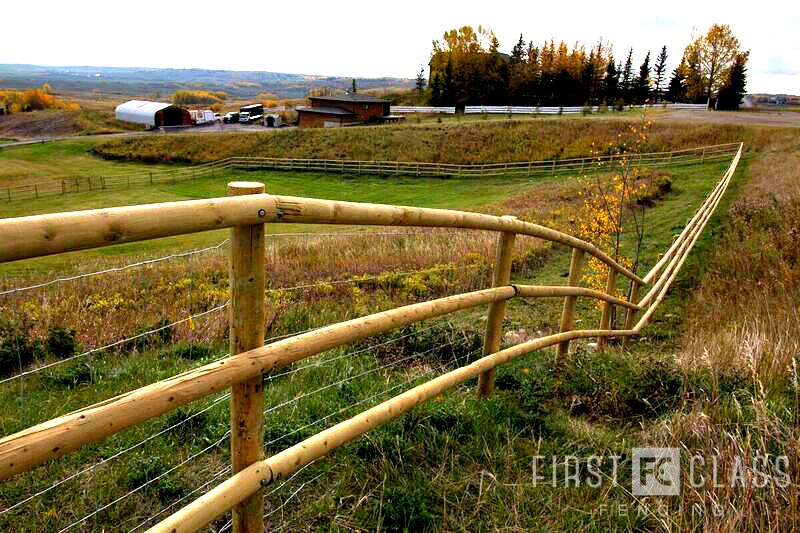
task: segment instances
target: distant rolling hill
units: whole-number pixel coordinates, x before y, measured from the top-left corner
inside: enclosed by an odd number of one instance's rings
[[[279,98],[303,98],[310,88],[321,87],[346,88],[351,86],[352,78],[253,71],[239,71],[196,69],[164,69],[154,68],[75,66],[64,67],[15,64],[0,64],[0,88],[19,88],[35,86],[48,83],[57,91],[99,91],[106,94],[131,95],[152,95],[157,96],[170,94],[179,89],[194,89],[212,91],[224,91],[232,97],[248,98],[263,93],[273,93]],[[413,87],[414,79],[388,78],[356,78],[359,88],[365,89]]]

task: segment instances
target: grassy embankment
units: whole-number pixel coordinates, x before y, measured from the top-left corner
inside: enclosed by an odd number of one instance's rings
[[[792,410],[786,374],[769,376],[768,399],[749,402],[747,373],[694,366],[675,358],[687,292],[701,279],[707,280],[706,260],[715,241],[710,231],[701,242],[701,251],[646,337],[635,344],[633,354],[613,349],[604,357],[581,350],[557,376],[552,373],[549,354],[534,354],[499,371],[498,393],[490,402],[475,402],[471,385],[451,393],[312,466],[269,499],[272,510],[308,481],[292,502],[268,519],[271,526],[310,530],[319,528],[454,529],[532,528],[565,529],[658,529],[663,521],[681,528],[703,527],[704,520],[679,511],[669,499],[667,516],[631,513],[621,518],[613,504],[635,504],[623,486],[605,489],[533,487],[530,476],[531,455],[629,454],[630,446],[677,441],[691,446],[715,444],[722,428],[734,429],[740,444],[770,436],[777,451],[786,451],[793,430],[781,419]],[[356,378],[269,414],[267,442],[293,431],[293,436],[268,446],[271,452],[314,431],[318,426],[302,427],[329,413],[430,370],[432,366],[470,352],[477,345],[472,334],[460,337],[458,350],[438,349],[413,364],[400,359],[455,337],[420,330],[399,332],[395,343],[269,382],[268,397],[272,406],[339,379]],[[94,360],[71,375],[62,369],[8,388],[2,404],[10,406],[3,425],[4,433],[214,358],[222,349],[202,341],[203,333],[185,332],[194,350],[153,345]],[[107,502],[222,437],[228,422],[224,403],[67,486],[82,488],[80,501],[68,490],[59,490],[33,502],[23,523],[34,529],[53,529]],[[323,310],[317,317],[301,316],[313,301],[340,301],[357,314],[398,302],[468,289],[465,277],[422,276],[413,281],[388,278],[377,289],[369,283],[343,289],[323,286],[304,296],[279,295],[281,315],[296,313],[289,330],[338,317],[335,309]],[[108,525],[125,530],[206,480],[225,465],[227,454],[223,446],[94,517],[86,526],[95,529]],[[673,189],[648,211],[647,264],[664,248],[723,170],[719,164],[672,171]],[[98,456],[104,457],[200,410],[195,407],[131,430],[86,449],[57,464],[4,486],[3,502],[14,502],[35,486],[45,486]],[[564,182],[532,185],[528,193],[506,201],[485,197],[489,212],[515,212],[527,219],[565,225],[576,204],[568,200],[576,185]],[[791,491],[733,501],[750,505],[748,513],[707,518],[709,527],[749,529],[767,523],[790,525],[797,515]],[[334,261],[314,240],[310,246],[289,247],[286,256],[300,264],[292,273],[307,282],[315,274],[341,274],[363,263],[358,253]],[[224,275],[224,260],[202,261],[168,271],[138,274],[138,290],[178,273],[177,282],[211,265],[207,279],[196,278],[186,287],[155,288],[165,301],[193,297],[186,289]],[[506,327],[521,337],[555,325],[559,304],[513,302]],[[514,275],[517,281],[558,283],[568,255],[557,249],[544,264],[535,248]],[[387,258],[406,252],[397,267],[415,259],[419,244],[409,246],[401,239],[388,237],[373,268],[380,269]],[[444,260],[477,246],[473,240],[438,243],[432,238],[425,245],[430,256]],[[86,309],[107,326],[114,314],[132,314],[123,301],[118,310]],[[767,154],[760,154],[752,166],[742,166],[728,202]],[[596,322],[595,306],[583,304],[579,313],[587,326]],[[457,324],[480,324],[481,310],[454,318]],[[709,497],[703,491],[680,498],[684,504]],[[727,290],[707,290],[724,307]],[[489,256],[492,239],[476,243],[483,256]],[[360,378],[358,374],[376,369],[376,364],[398,363]],[[789,506],[787,518],[775,514],[776,505]],[[356,250],[374,247],[372,242],[355,241]],[[84,283],[90,289],[119,290],[112,282],[107,288]],[[20,514],[7,522],[12,529],[21,525]],[[788,183],[793,172],[789,165],[783,170]],[[336,351],[322,356],[327,359],[345,352]],[[334,242],[329,249],[343,249],[341,242]],[[720,215],[709,229],[720,227]],[[80,306],[86,293],[72,302]]]

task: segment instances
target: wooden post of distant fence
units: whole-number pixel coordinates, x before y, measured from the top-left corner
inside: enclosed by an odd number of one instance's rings
[[[498,287],[508,285],[510,281],[513,252],[516,233],[511,232],[501,232],[498,237],[496,259],[493,272],[493,286]],[[500,349],[502,334],[502,324],[505,314],[507,301],[503,300],[489,304],[486,332],[485,336],[483,354],[488,355],[495,353]],[[478,396],[484,398],[488,397],[493,392],[495,379],[495,369],[493,368],[479,375]],[[506,216],[507,219],[516,220],[514,216]]]
[[[567,284],[569,286],[578,286],[581,274],[584,251],[573,247]],[[560,327],[561,332],[571,331],[573,327],[576,303],[576,296],[566,296],[564,302]],[[569,341],[558,343],[555,363],[558,365],[568,353],[569,349]]]
[[[232,227],[230,231],[230,279],[231,291],[230,314],[230,353],[236,354],[263,346],[265,334],[265,224]],[[263,381],[260,375],[232,386],[231,411],[231,445],[232,469],[234,474],[263,459],[263,408],[264,400]],[[263,518],[263,494],[259,492],[234,507],[233,512],[233,531],[239,533],[259,533],[264,531]],[[264,184],[253,182],[233,182],[228,184],[229,196],[264,193]]]
[[[609,328],[612,310],[613,307],[611,303],[603,301],[602,304],[602,311],[600,323],[600,330],[608,330]],[[616,289],[617,271],[609,266],[608,271],[606,290],[606,293],[613,296],[616,296]],[[597,342],[597,351],[601,352],[604,350],[606,338],[604,337],[598,337]]]
[[[640,285],[635,281],[631,281],[629,301],[638,305]],[[632,329],[633,327],[636,311],[629,308],[626,312],[624,329]],[[626,336],[623,339],[623,346],[627,345],[630,337]]]

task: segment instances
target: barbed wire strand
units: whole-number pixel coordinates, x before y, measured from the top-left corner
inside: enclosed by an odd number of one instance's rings
[[[290,482],[299,475],[306,469],[315,464],[316,460],[314,460],[307,464],[302,467],[293,474],[288,478],[275,487],[270,491],[268,493],[264,494],[264,498],[266,498],[283,488],[286,484]],[[232,526],[232,520],[233,519],[229,520],[219,529],[218,533],[223,533],[229,530]]]
[[[367,397],[352,403],[340,409],[296,429],[266,443],[263,445],[266,447],[305,429],[321,423],[335,416],[343,413],[357,406],[371,401],[408,385],[413,382],[432,374],[440,370],[446,369],[447,364],[442,364],[410,378],[389,388]],[[220,471],[211,478],[205,482],[199,487],[192,491],[191,495],[212,483],[231,469],[227,468]],[[188,495],[152,516],[132,530],[131,532],[156,518],[169,508],[173,507],[188,497]],[[454,363],[462,362],[469,359],[469,357],[478,353],[481,349],[477,349],[454,359]],[[274,493],[300,472],[298,471],[285,481],[277,488],[272,490],[268,495]],[[301,470],[306,468],[314,462],[304,466]]]
[[[106,269],[56,278],[43,282],[11,289],[4,289],[0,291],[0,296],[4,296],[46,287],[58,283],[80,280],[86,278],[125,271],[134,268],[155,264],[166,261],[198,255],[206,252],[218,250],[230,242],[228,238],[216,245],[164,256],[152,259],[143,260],[117,267],[111,267]],[[303,232],[267,234],[267,237],[336,237],[343,236],[347,237],[356,236],[364,237],[383,236],[408,236],[425,235],[437,232],[431,231],[399,231],[395,232],[348,232],[326,233]],[[442,234],[451,233],[442,231]]]
[[[217,245],[161,257],[154,259],[145,260],[132,263],[118,267],[113,267],[103,270],[96,271],[57,278],[44,282],[28,286],[0,291],[0,296],[3,296],[46,287],[58,283],[78,280],[101,275],[120,272],[137,267],[146,266],[170,260],[188,257],[203,253],[220,249],[230,241],[226,239]]]
[[[211,309],[135,335],[127,338],[118,340],[108,344],[53,362],[28,370],[1,380],[0,385],[40,372],[44,370],[118,346],[165,330],[221,310],[227,307],[231,301],[226,302]],[[298,290],[305,290],[316,287],[333,285],[352,284],[379,280],[387,273],[365,278],[353,278],[344,280],[322,281],[312,284],[306,284],[288,287],[269,289],[264,292],[270,294],[280,292],[286,292]],[[389,272],[389,276],[401,277],[428,272],[434,272],[468,270],[481,267],[479,265],[466,265],[462,266],[445,267],[423,270],[400,272]],[[264,341],[266,342],[284,337],[288,337],[307,332],[317,328],[312,328],[302,332],[273,337]]]
[[[0,511],[0,515],[8,513],[41,496],[86,473],[94,470],[138,448],[160,436],[167,433],[205,413],[230,397],[230,393],[226,393],[215,399],[203,409],[190,415],[189,417],[134,444],[97,463],[78,471],[46,488],[31,495],[8,508]],[[378,347],[393,343],[413,335],[417,333],[412,333],[362,349],[350,352],[333,358],[329,358],[282,373],[267,377],[266,380],[272,380],[310,368],[317,368],[343,358],[348,357],[369,351]],[[436,324],[422,330],[418,333],[429,331],[437,327],[443,327],[445,324]],[[361,376],[357,375],[347,379],[348,382]],[[299,401],[303,398],[295,398],[291,403]],[[322,391],[320,390],[304,396],[305,397]],[[273,411],[284,406],[277,406]],[[392,365],[384,365],[385,368]]]
[[[0,380],[0,385],[47,369],[115,347],[174,327],[181,324],[200,318],[219,311],[225,308],[229,305],[230,301],[226,301],[225,303],[197,314],[173,322],[135,335],[124,339],[118,340],[108,344],[50,363],[28,370],[7,378]]]

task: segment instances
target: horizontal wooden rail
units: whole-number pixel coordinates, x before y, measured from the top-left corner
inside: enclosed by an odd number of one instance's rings
[[[507,300],[517,296],[526,298],[575,296],[593,298],[638,310],[636,305],[591,289],[572,287],[556,287],[521,285],[508,285],[404,306],[329,326],[225,358],[151,385],[146,386],[35,426],[0,439],[0,479],[6,478],[110,435],[240,382],[339,346],[416,322],[441,316],[480,305]]]
[[[555,334],[528,341],[484,357],[472,363],[441,375],[323,431],[271,457],[256,463],[225,481],[212,490],[148,530],[148,533],[184,533],[196,531],[223,514],[230,508],[263,487],[284,479],[304,466],[359,436],[400,416],[412,408],[471,378],[475,377],[513,359],[562,342],[583,338],[619,336],[636,334],[631,330],[580,330]]]
[[[315,223],[331,224],[438,227],[510,232],[540,238],[584,250],[628,278],[643,283],[641,279],[591,243],[541,225],[490,215],[450,210],[336,201],[262,194],[248,196],[173,202],[6,219],[0,219],[0,262],[5,262],[65,252],[236,226],[270,222]]]
[[[491,353],[474,362],[444,374],[307,439],[267,459],[256,462],[156,526],[151,531],[194,531],[255,493],[263,486],[284,478],[319,457],[467,379],[492,372],[496,366],[536,350],[582,338],[630,337],[637,334],[649,323],[723,197],[740,160],[743,147],[740,143],[730,166],[666,253],[642,280],[593,245],[554,229],[513,219],[459,211],[333,201],[261,194],[206,200],[146,205],[0,220],[0,262],[200,231],[273,222],[436,227],[497,231],[505,235],[527,235],[570,246],[576,254],[589,253],[629,279],[636,288],[650,285],[650,290],[638,303],[625,300],[607,292],[572,286],[505,285],[401,307],[336,324],[234,355],[43,423],[0,439],[0,480],[9,477],[193,401],[313,355],[399,327],[481,305],[493,305],[513,298],[586,297],[629,309],[625,329],[563,331]],[[644,312],[634,327],[629,326],[636,311]]]
[[[348,343],[419,321],[437,317],[479,305],[512,298],[516,292],[513,287],[507,286],[463,294],[397,308],[329,326],[258,348],[237,354],[121,395],[0,439],[0,479],[6,478],[139,423],[172,410],[179,406],[220,391],[231,385],[290,364],[299,360]]]
[[[256,463],[232,477],[147,531],[155,533],[183,533],[198,530],[262,487],[283,479],[304,466],[357,437],[401,415],[415,406],[470,378],[480,375],[512,359],[546,347],[581,338],[629,337],[637,334],[648,324],[720,201],[736,169],[742,150],[741,146],[722,179],[699,208],[689,231],[683,232],[667,266],[659,279],[660,287],[654,300],[634,328],[622,330],[589,330],[569,331],[531,340],[486,356],[473,363],[451,371],[409,390],[343,422],[335,425],[267,459]],[[515,286],[518,295],[558,296],[576,294],[576,287]],[[617,298],[601,292],[603,301],[621,305]],[[644,307],[628,302],[623,302],[630,310]]]
[[[558,172],[591,172],[602,169],[596,163],[609,163],[620,159],[620,155],[603,155],[599,156],[547,160],[480,164],[455,164],[428,162],[357,160],[337,160],[298,158],[232,157],[186,167],[143,172],[133,172],[74,177],[0,188],[0,200],[12,201],[38,198],[141,184],[172,183],[212,176],[221,170],[230,169],[250,169],[309,170],[329,172],[351,172],[386,175],[449,176],[477,177],[520,176],[530,177]],[[738,144],[730,143],[677,150],[645,153],[626,157],[633,157],[638,165],[659,167],[689,164],[731,156]]]

